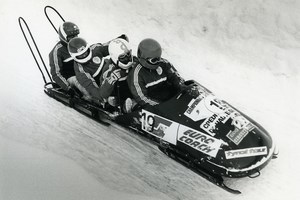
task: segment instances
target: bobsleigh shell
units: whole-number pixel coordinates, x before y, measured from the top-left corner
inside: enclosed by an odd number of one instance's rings
[[[154,107],[142,110],[142,130],[174,145],[182,151],[191,154],[195,159],[207,161],[200,164],[201,166],[223,176],[234,177],[239,177],[248,176],[261,170],[268,162],[272,158],[275,147],[269,134],[256,122],[227,103],[216,98],[217,97],[203,87],[198,84],[198,89],[200,94],[197,98],[193,98],[187,94],[179,95],[175,98]]]

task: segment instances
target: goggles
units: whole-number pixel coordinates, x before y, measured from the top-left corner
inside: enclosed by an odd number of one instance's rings
[[[90,49],[89,47],[83,54],[76,56],[76,59],[80,60],[86,58],[89,54],[91,50]]]
[[[146,60],[149,64],[154,65],[155,65],[161,62],[161,58],[159,57],[155,57],[153,58],[147,58]]]
[[[127,52],[120,55],[119,54],[118,61],[124,64],[126,64],[132,61],[132,57],[131,50]]]

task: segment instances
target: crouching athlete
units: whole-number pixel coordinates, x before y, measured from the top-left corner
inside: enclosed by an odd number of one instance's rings
[[[99,92],[102,98],[103,98],[108,102],[110,106],[118,107],[119,111],[123,112],[125,108],[124,105],[126,98],[132,98],[132,96],[127,83],[127,77],[130,71],[136,57],[133,57],[131,48],[129,42],[120,38],[118,38],[111,41],[108,48],[109,52],[110,59],[107,59],[102,69],[100,80],[100,88]]]
[[[50,72],[54,82],[58,84],[61,88],[69,94],[73,95],[76,93],[74,89],[77,88],[83,95],[83,97],[88,99],[89,95],[83,87],[79,83],[76,78],[74,68],[74,61],[70,55],[67,48],[68,42],[73,38],[78,37],[80,31],[77,25],[71,22],[65,22],[58,28],[58,35],[60,40],[53,48],[49,54],[49,58]]]
[[[68,45],[68,49],[70,54],[75,61],[74,67],[77,78],[79,82],[91,96],[93,101],[104,105],[108,102],[113,105],[115,104],[115,98],[109,98],[112,97],[116,97],[116,82],[121,82],[126,80],[127,74],[132,64],[132,59],[131,50],[126,40],[124,40],[128,38],[124,36],[119,38],[111,41],[107,45],[97,44],[89,45],[84,39],[79,37],[71,39]],[[125,97],[128,93],[124,91],[119,93],[124,95]],[[111,54],[111,58],[107,57]]]
[[[128,84],[131,92],[134,98],[134,102],[131,102],[132,108],[127,110],[130,112],[132,109],[144,107],[148,105],[154,106],[171,98],[180,91],[185,90],[190,90],[189,92],[194,96],[198,96],[198,90],[186,87],[184,83],[184,79],[179,75],[177,71],[171,63],[167,60],[161,57],[162,53],[162,49],[160,44],[156,40],[148,38],[141,41],[138,46],[138,53],[137,51],[138,62],[135,63],[131,71],[128,76]]]

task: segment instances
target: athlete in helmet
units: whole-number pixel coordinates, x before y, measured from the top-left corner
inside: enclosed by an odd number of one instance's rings
[[[60,40],[64,42],[64,43],[68,43],[70,40],[71,39],[78,36],[80,32],[80,31],[77,25],[71,22],[65,22],[59,27],[58,32],[58,33]]]
[[[73,38],[78,36],[80,31],[77,25],[71,22],[65,22],[58,28],[58,34],[60,41],[57,43],[49,54],[49,58],[50,72],[53,79],[62,89],[73,95],[74,93],[73,87],[78,88],[83,94],[85,98],[89,98],[89,96],[78,82],[76,78],[74,69],[73,68],[74,62],[69,53],[67,47],[68,42]]]
[[[161,61],[162,50],[160,45],[156,40],[149,38],[141,41],[138,47],[138,50],[137,55],[141,64],[145,67],[152,70],[156,70],[159,66],[160,65],[156,65]]]
[[[132,50],[131,47],[127,41],[123,39],[119,38],[112,40],[109,44],[109,54],[113,63],[119,67],[126,70],[130,68],[133,62]]]
[[[131,50],[127,41],[123,39],[116,39],[111,41],[108,46],[99,43],[91,45],[89,45],[83,38],[78,37],[71,39],[68,45],[68,49],[70,54],[75,61],[74,69],[75,69],[76,76],[79,82],[92,97],[95,101],[105,102],[110,94],[111,94],[114,87],[115,82],[121,78],[123,78],[123,70],[125,71],[131,66],[132,62]],[[114,57],[110,60],[104,58],[109,55],[109,49]],[[123,53],[120,52],[118,48],[114,46],[118,44]],[[122,70],[116,70],[116,66],[121,66]],[[121,53],[121,56],[116,56],[117,53]],[[113,58],[116,63],[112,60]]]
[[[179,75],[171,63],[165,59],[161,58],[162,52],[161,46],[155,39],[148,38],[141,41],[138,46],[138,50],[137,54],[139,62],[134,65],[133,68],[127,78],[129,87],[135,101],[142,107],[148,105],[156,105],[159,103],[167,100],[173,96],[180,90],[182,85],[184,85],[184,81]]]
[[[123,105],[125,101],[128,97],[132,97],[128,87],[127,80],[127,76],[133,64],[134,60],[137,60],[137,58],[132,56],[132,50],[130,44],[125,40],[120,38],[116,38],[110,42],[108,47],[110,59],[106,60],[101,73],[100,82],[100,92],[102,97],[108,100],[108,103],[113,106],[119,105],[117,106]]]
[[[68,50],[71,56],[74,60],[75,61],[82,64],[85,63],[87,63],[92,57],[92,53],[91,48],[88,44],[83,38],[78,37],[71,39],[71,40],[68,45]]]

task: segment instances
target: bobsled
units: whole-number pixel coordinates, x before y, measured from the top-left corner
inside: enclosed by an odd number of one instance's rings
[[[246,115],[225,101],[217,98],[213,93],[203,86],[195,81],[191,80],[185,82],[186,86],[197,88],[199,94],[196,98],[189,93],[184,91],[179,92],[166,101],[154,106],[148,106],[137,109],[130,113],[125,113],[120,109],[118,114],[113,113],[101,104],[84,100],[78,95],[71,95],[62,90],[58,85],[54,83],[45,64],[29,28],[25,20],[20,16],[18,20],[24,37],[45,83],[44,88],[44,92],[49,96],[91,118],[106,126],[115,123],[134,133],[140,134],[156,144],[161,151],[171,158],[184,165],[204,178],[225,190],[232,193],[238,194],[241,191],[230,188],[226,185],[223,177],[233,178],[250,177],[255,177],[259,175],[261,170],[267,165],[272,158],[276,158],[278,152],[274,143],[270,135],[263,127]],[[57,31],[49,17],[47,11],[48,8],[57,13],[61,20],[65,21],[59,13],[52,6],[45,6],[44,11],[53,28]],[[40,63],[44,65],[44,69],[41,68]],[[48,74],[48,78],[44,77]]]
[[[168,100],[157,105],[153,106],[148,106],[136,110],[130,113],[121,113],[116,117],[111,118],[112,114],[99,105],[82,99],[78,96],[70,96],[59,88],[52,87],[53,84],[46,85],[44,90],[46,94],[105,125],[112,123],[116,123],[125,128],[148,138],[155,142],[160,150],[171,158],[181,163],[216,185],[232,193],[240,193],[240,191],[228,187],[224,182],[223,177],[233,178],[250,177],[255,177],[259,175],[261,170],[266,166],[271,159],[276,157],[277,153],[276,147],[269,133],[259,124],[223,100],[218,99],[213,93],[195,81],[191,80],[185,83],[186,85],[196,87],[200,94],[196,97],[191,96],[188,92],[180,92]]]
[[[161,144],[161,148],[164,152],[189,164],[204,170],[210,174],[214,174],[226,177],[236,178],[248,176],[257,176],[262,168],[264,168],[277,152],[276,147],[269,133],[260,125],[249,117],[238,110],[225,101],[219,99],[210,91],[195,81],[187,81],[186,85],[192,85],[197,88],[199,92],[199,96],[195,98],[188,94],[182,92],[167,101],[155,106],[149,106],[129,114],[122,115],[115,120],[120,123],[129,125],[136,128],[140,131],[151,135],[159,139]]]

